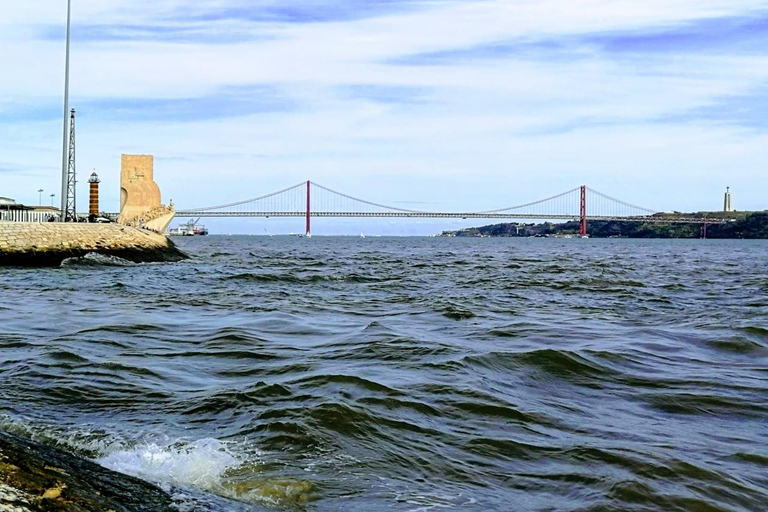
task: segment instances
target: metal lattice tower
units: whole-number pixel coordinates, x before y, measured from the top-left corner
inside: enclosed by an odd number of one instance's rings
[[[75,147],[75,109],[71,109],[70,113],[69,144],[67,172],[65,204],[65,208],[63,212],[63,222],[76,222],[76,170]]]

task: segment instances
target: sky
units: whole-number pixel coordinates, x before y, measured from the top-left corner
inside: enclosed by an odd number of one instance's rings
[[[73,0],[70,106],[77,110],[78,203],[86,205],[88,175],[95,169],[102,181],[102,210],[119,209],[119,170],[121,153],[154,154],[156,179],[166,201],[172,199],[178,208],[214,205],[258,196],[308,180],[377,203],[418,210],[471,211],[498,209],[554,195],[584,184],[611,196],[658,211],[720,210],[726,186],[730,186],[736,210],[768,209],[768,0],[109,0]],[[31,205],[60,193],[66,0],[26,0],[5,5],[0,20],[0,194]],[[314,220],[319,233],[429,234],[485,221]],[[302,230],[300,219],[218,219],[205,222],[215,232],[277,233]]]

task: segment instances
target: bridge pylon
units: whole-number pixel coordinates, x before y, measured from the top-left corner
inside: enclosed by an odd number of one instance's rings
[[[587,225],[586,202],[586,185],[582,185],[580,188],[580,237],[587,237]]]
[[[311,182],[308,180],[306,183],[306,231],[305,236],[311,236]]]

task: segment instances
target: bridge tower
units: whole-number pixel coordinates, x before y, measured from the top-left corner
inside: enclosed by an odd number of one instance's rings
[[[311,216],[310,218],[311,210],[311,182],[308,180],[306,183],[306,231],[305,236],[311,236]]]
[[[582,185],[580,188],[580,237],[587,237],[587,229],[586,206],[586,186]]]

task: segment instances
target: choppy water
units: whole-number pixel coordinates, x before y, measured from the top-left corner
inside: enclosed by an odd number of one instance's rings
[[[768,509],[768,243],[756,241],[697,241],[202,237],[179,242],[195,258],[180,264],[126,266],[96,258],[46,270],[0,269],[0,428],[23,432],[92,458],[106,466],[172,487],[176,494],[207,492],[239,502],[241,509],[268,507],[319,511],[452,510],[573,511],[761,511]],[[207,507],[234,511],[235,501]]]

